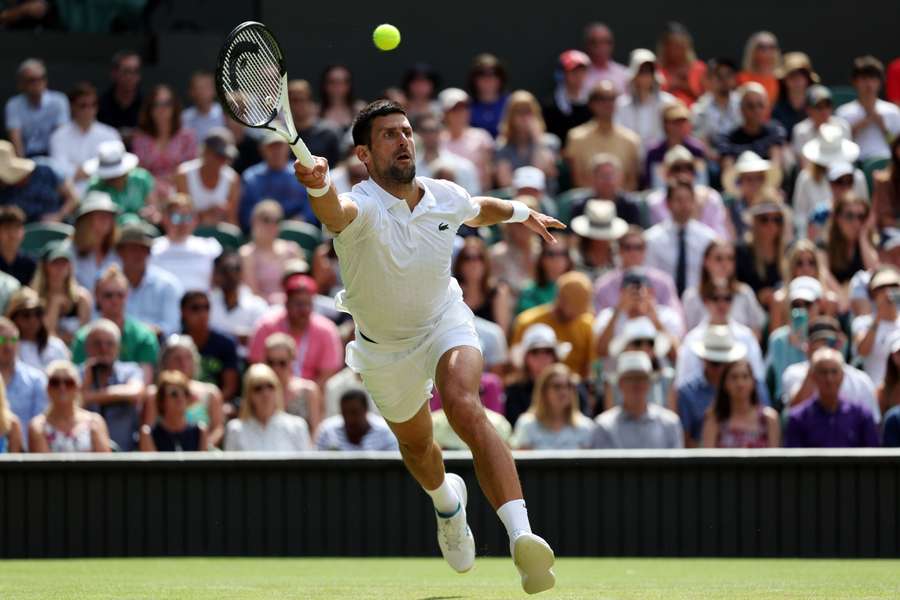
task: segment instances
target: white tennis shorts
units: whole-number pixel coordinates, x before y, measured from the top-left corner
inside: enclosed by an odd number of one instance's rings
[[[480,352],[481,347],[472,319],[443,327],[439,325],[418,346],[397,350],[393,348],[387,350],[383,345],[365,340],[357,331],[356,339],[347,346],[347,364],[360,375],[365,386],[382,415],[389,422],[402,423],[410,420],[432,396],[436,368],[442,356],[450,349],[461,346],[472,346]]]

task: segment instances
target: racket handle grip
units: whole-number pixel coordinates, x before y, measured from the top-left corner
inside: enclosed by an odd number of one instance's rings
[[[303,141],[298,138],[296,143],[291,146],[291,150],[303,167],[311,168],[315,166],[315,162],[310,152]],[[329,190],[330,184],[323,188],[307,188],[311,196],[318,197],[323,195]]]

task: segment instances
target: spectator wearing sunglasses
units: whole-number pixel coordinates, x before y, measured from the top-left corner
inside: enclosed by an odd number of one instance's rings
[[[179,371],[167,370],[161,372],[157,381],[155,397],[159,418],[153,426],[145,425],[141,427],[139,447],[142,452],[166,452],[203,451],[207,450],[207,435],[205,423],[190,423],[187,418],[187,411],[191,398],[188,378]]]
[[[870,218],[870,207],[867,199],[848,193],[835,198],[834,208],[825,230],[824,255],[829,271],[840,286],[840,306],[846,306],[849,301],[848,283],[857,272],[864,270],[873,271],[878,265],[878,254],[874,246],[874,237],[873,224]]]
[[[846,347],[847,341],[837,320],[831,317],[821,316],[809,321],[808,338],[804,360],[788,366],[781,374],[782,405],[786,408],[797,406],[809,400],[815,392],[816,388],[810,368],[810,359],[820,348],[829,348],[841,351]],[[844,376],[840,388],[840,395],[849,401],[867,407],[878,421],[881,414],[875,391],[875,386],[872,380],[865,372],[845,363],[843,369]]]
[[[65,343],[57,337],[49,334],[43,319],[44,313],[43,304],[35,291],[28,287],[22,288],[13,295],[6,310],[7,317],[15,323],[20,332],[19,349],[19,357],[25,363],[37,369],[43,370],[46,366],[55,360],[69,360],[70,356],[69,350]]]
[[[19,331],[15,324],[5,317],[0,317],[0,375],[5,384],[9,408],[23,425],[30,423],[32,419],[43,412],[48,405],[47,388],[47,379],[44,372],[24,363],[18,356]],[[23,439],[23,445],[27,451],[27,439]]]
[[[857,317],[853,320],[851,329],[857,354],[863,359],[863,370],[875,381],[880,382],[884,380],[886,361],[891,352],[890,347],[891,341],[900,331],[900,274],[889,265],[876,270],[869,283],[868,288],[874,311],[870,314]]]
[[[513,427],[519,417],[528,410],[531,404],[535,382],[543,370],[553,364],[565,360],[573,346],[568,342],[559,342],[554,331],[549,325],[538,323],[528,327],[523,334],[522,341],[511,349],[511,357],[514,370],[506,388],[505,417]]]
[[[270,335],[265,342],[265,363],[275,372],[278,377],[284,392],[285,412],[304,418],[309,426],[311,434],[315,434],[317,427],[324,417],[324,402],[320,388],[314,381],[302,378],[294,374],[293,365],[296,359],[296,343],[288,334],[277,332]]]
[[[661,112],[663,139],[648,149],[645,160],[642,181],[644,187],[659,188],[664,186],[666,179],[662,167],[667,153],[672,149],[678,146],[685,148],[699,164],[705,157],[705,148],[702,142],[691,135],[690,111],[682,104],[677,101],[664,107]],[[705,171],[701,175],[705,184]],[[669,175],[674,175],[670,170]]]
[[[875,271],[860,270],[851,279],[849,288],[850,300],[850,311],[853,316],[858,316],[871,313],[873,309],[871,298],[869,294],[868,287],[872,277],[876,270],[882,266],[891,267],[900,272],[900,229],[891,228],[883,231],[879,248],[879,261]]]
[[[227,426],[225,441],[225,450],[238,451],[287,452],[309,450],[311,446],[309,430],[306,421],[301,417],[285,413],[283,389],[275,372],[266,364],[255,364],[250,366],[244,376],[239,417],[230,421]]]
[[[813,278],[819,282],[823,291],[819,305],[821,315],[835,316],[842,310],[838,305],[838,285],[824,267],[824,260],[821,256],[821,252],[813,242],[807,239],[798,239],[792,244],[781,262],[782,282],[791,282],[796,278],[803,276]],[[768,330],[772,332],[790,322],[791,310],[789,295],[789,286],[782,285],[774,294],[774,305],[769,314]],[[866,306],[868,306],[867,278],[862,285]],[[900,261],[900,252],[897,259]]]
[[[240,248],[240,253],[243,263],[243,274],[244,282],[253,293],[263,298],[271,304],[283,303],[284,295],[281,283],[285,266],[288,262],[302,257],[300,248],[296,242],[279,239],[279,227],[284,217],[284,211],[275,200],[264,200],[254,207],[251,218],[251,241]]]
[[[213,237],[198,237],[193,234],[196,227],[196,219],[190,197],[182,194],[175,194],[166,202],[163,219],[163,225],[166,235],[155,239],[151,251],[150,264],[168,272],[178,278],[184,290],[208,290],[210,286],[214,260],[222,251],[222,245]]]
[[[234,341],[221,333],[210,328],[210,302],[207,293],[199,290],[192,290],[184,293],[180,303],[183,332],[192,338],[198,350],[201,359],[198,379],[203,382],[212,383],[222,390],[223,397],[226,402],[234,398],[238,394],[239,381],[237,348]]]
[[[50,400],[47,410],[36,416],[29,422],[29,441],[30,451],[38,453],[110,452],[111,442],[107,426],[102,416],[81,407],[81,379],[77,369],[69,361],[55,361],[48,366],[46,390]]]
[[[128,280],[117,265],[111,265],[101,276],[96,285],[95,294],[98,316],[111,321],[117,328],[119,339],[117,343],[118,359],[122,361],[137,363],[141,365],[145,381],[152,381],[152,376],[156,363],[159,349],[157,336],[146,326],[126,314],[128,290]],[[89,324],[80,328],[76,334],[72,344],[73,363],[80,365],[84,363],[86,358],[86,339],[90,332],[93,324]]]
[[[787,212],[781,202],[767,201],[753,206],[748,212],[751,219],[750,227],[736,247],[736,274],[738,280],[748,284],[754,291],[760,304],[769,312],[774,308],[774,292],[781,282],[780,262],[786,251],[791,235],[790,224],[786,222]]]

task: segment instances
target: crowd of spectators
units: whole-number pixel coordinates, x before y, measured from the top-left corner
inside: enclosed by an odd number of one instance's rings
[[[769,31],[752,34],[742,57],[698,58],[689,30],[675,22],[666,26],[655,49],[633,48],[625,65],[612,60],[615,38],[609,26],[594,22],[584,29],[584,47],[560,53],[553,92],[547,97],[511,87],[503,58],[475,55],[465,89],[441,86],[442,75],[428,64],[413,64],[399,84],[382,92],[405,106],[417,136],[417,174],[456,181],[470,193],[519,200],[568,224],[555,245],[543,242],[520,223],[459,231],[449,267],[472,310],[485,361],[480,397],[491,422],[513,449],[731,448],[900,446],[900,117],[899,98],[881,98],[883,84],[900,70],[871,56],[847,57],[848,81],[823,82],[804,52],[784,52]],[[0,140],[0,411],[0,452],[395,450],[398,444],[343,354],[355,331],[352,319],[335,306],[342,276],[329,234],[317,222],[283,139],[232,122],[217,102],[212,73],[196,72],[189,81],[143,86],[141,55],[125,50],[113,56],[110,82],[80,82],[65,94],[54,89],[41,59],[26,58],[15,73],[20,93],[5,101],[5,139]],[[342,193],[367,177],[347,133],[361,106],[349,68],[332,64],[316,83],[295,79],[287,85],[293,121],[313,154],[327,157]],[[435,395],[431,398],[437,443],[446,448],[462,448]]]

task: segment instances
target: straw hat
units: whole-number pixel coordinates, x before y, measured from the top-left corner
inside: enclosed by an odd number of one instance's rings
[[[744,344],[735,340],[729,327],[724,325],[709,325],[700,340],[694,340],[689,347],[702,359],[713,362],[726,363],[734,362],[745,357],[748,351]]]
[[[8,141],[4,140],[0,140],[0,181],[8,185],[12,185],[18,183],[33,172],[35,168],[35,162],[29,159],[17,157],[13,145]]]
[[[127,152],[123,143],[117,140],[103,142],[99,145],[97,157],[87,160],[82,167],[84,172],[90,176],[95,174],[102,179],[112,179],[127,174],[137,166],[139,161],[138,157],[134,154]]]
[[[803,146],[802,151],[803,156],[812,163],[826,167],[838,162],[847,162],[852,163],[859,157],[860,149],[856,143],[845,138],[840,127],[829,123],[824,123],[819,127],[816,138],[809,141]]]
[[[660,334],[656,327],[648,317],[639,317],[625,322],[621,333],[612,340],[609,346],[610,355],[615,356],[623,352],[629,343],[637,340],[650,339],[654,340],[654,354],[658,357],[663,357],[670,351],[670,342],[668,337]]]
[[[597,240],[615,240],[621,238],[628,230],[628,223],[617,216],[614,202],[607,200],[589,200],[586,205],[584,214],[573,219],[571,223],[572,230],[579,236]]]

